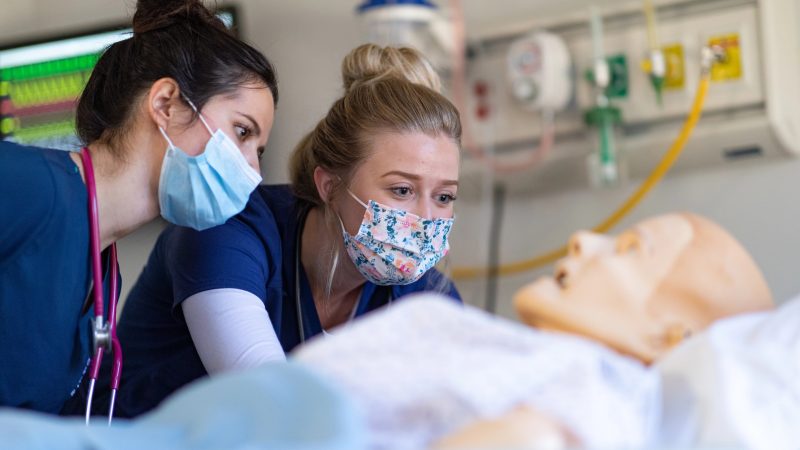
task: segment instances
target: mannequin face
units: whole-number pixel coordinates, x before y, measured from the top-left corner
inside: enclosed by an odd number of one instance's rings
[[[620,352],[650,363],[679,342],[688,332],[698,332],[716,319],[738,313],[764,309],[771,306],[771,297],[761,274],[744,249],[721,228],[704,219],[682,214],[670,214],[643,221],[614,238],[580,231],[569,240],[568,256],[557,265],[554,276],[542,278],[520,290],[515,296],[515,307],[524,322],[542,329],[578,334],[601,342]]]
[[[693,238],[693,229],[686,219],[678,215],[668,215],[642,222],[614,237],[585,232],[579,232],[573,235],[568,244],[568,256],[557,264],[554,276],[542,278],[520,291],[515,298],[517,307],[524,319],[539,328],[576,333],[598,340],[626,353],[651,357],[647,348],[636,348],[640,336],[650,334],[648,303],[657,288],[669,273],[675,261]]]

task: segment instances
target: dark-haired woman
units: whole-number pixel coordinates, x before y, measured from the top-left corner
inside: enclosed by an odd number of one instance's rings
[[[95,234],[101,250],[161,214],[167,221],[199,230],[219,225],[243,209],[251,193],[261,180],[258,161],[271,129],[277,92],[274,70],[263,54],[233,37],[199,0],[139,0],[133,20],[133,36],[110,46],[100,58],[80,98],[75,126],[85,148],[73,153],[0,142],[0,405],[57,413],[79,383],[92,353],[91,305],[93,280],[90,245],[89,192],[96,192],[99,228]],[[102,267],[104,291],[110,290],[109,275]],[[107,267],[109,259],[100,258]]]

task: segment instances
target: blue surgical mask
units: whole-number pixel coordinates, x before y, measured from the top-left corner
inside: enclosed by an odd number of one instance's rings
[[[204,118],[193,104],[187,99],[188,103],[198,114],[203,124],[211,136],[202,153],[196,156],[190,156],[174,145],[163,129],[158,127],[168,144],[162,166],[158,189],[161,214],[166,220],[174,224],[202,230],[222,224],[245,208],[250,195],[262,180],[260,174],[248,164],[245,158],[233,140],[220,129],[213,132]]]

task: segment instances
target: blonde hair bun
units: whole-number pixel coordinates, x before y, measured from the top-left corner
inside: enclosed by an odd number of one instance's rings
[[[404,79],[410,82],[424,86],[437,92],[441,91],[441,79],[428,60],[417,50],[407,47],[384,47],[374,44],[364,44],[352,50],[344,59],[342,63],[342,76],[345,91],[349,91],[355,87],[376,80],[383,79],[388,77]]]

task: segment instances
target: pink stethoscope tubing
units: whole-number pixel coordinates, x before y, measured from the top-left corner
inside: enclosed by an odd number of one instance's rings
[[[93,351],[90,367],[90,383],[86,406],[85,419],[88,426],[90,415],[94,390],[103,356],[105,350],[111,350],[113,361],[111,380],[111,397],[108,416],[108,425],[112,420],[116,394],[120,383],[122,364],[122,352],[116,333],[116,311],[118,296],[118,288],[117,283],[118,275],[116,243],[112,243],[110,247],[110,295],[108,321],[104,320],[103,284],[102,280],[99,218],[96,187],[91,156],[88,150],[85,146],[81,151],[88,196],[88,205],[90,232],[91,264],[93,283],[93,295],[94,313],[92,341]]]

